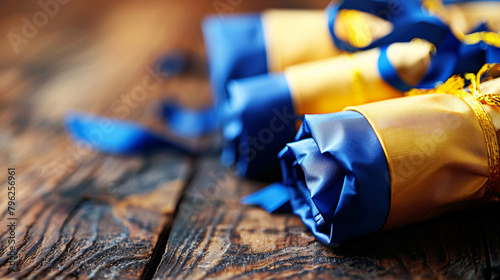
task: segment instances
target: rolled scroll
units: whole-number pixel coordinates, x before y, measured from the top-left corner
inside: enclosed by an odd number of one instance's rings
[[[374,49],[353,54],[345,54],[329,59],[289,67],[283,73],[257,76],[233,81],[229,84],[230,101],[228,108],[230,119],[224,126],[224,136],[227,142],[224,152],[224,160],[235,163],[238,175],[255,178],[272,178],[279,174],[279,163],[276,156],[286,143],[292,141],[296,131],[296,121],[305,114],[316,114],[340,111],[347,106],[356,105],[402,96],[402,92],[418,84],[431,84],[445,80],[451,75],[453,68],[447,67],[454,64],[445,57],[432,56],[432,60],[442,60],[441,63],[433,61],[434,70],[430,72],[431,58],[431,44],[418,41],[411,43],[395,43],[388,47]]]
[[[294,213],[299,216],[320,241],[326,245],[333,245],[348,239],[377,231],[386,230],[421,221],[452,211],[490,201],[498,201],[500,193],[500,158],[498,140],[500,129],[500,78],[483,83],[478,89],[479,77],[469,77],[471,84],[469,90],[464,90],[464,80],[455,76],[443,85],[432,91],[411,91],[411,97],[394,99],[348,108],[339,113],[316,115],[306,115],[294,142],[288,144],[280,153],[285,188],[280,191],[273,187],[273,200],[289,201]],[[266,201],[265,190],[258,195]],[[250,196],[246,202],[256,203]]]

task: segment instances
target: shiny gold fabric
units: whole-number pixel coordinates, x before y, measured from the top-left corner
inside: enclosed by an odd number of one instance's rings
[[[294,66],[287,69],[285,73],[290,89],[296,113],[300,115],[307,113],[326,113],[339,111],[348,106],[361,104],[374,101],[402,96],[401,92],[393,88],[382,79],[378,70],[377,63],[380,52],[381,51],[377,49],[367,51],[358,53],[354,55],[344,55],[314,63]]]
[[[380,140],[388,161],[391,185],[391,202],[389,215],[384,230],[420,221],[478,202],[485,194],[485,186],[489,176],[488,156],[484,136],[477,117],[472,108],[460,97],[447,94],[428,94],[348,108],[362,113],[370,123]],[[489,113],[498,132],[499,129],[500,111],[497,107],[484,105]]]
[[[288,66],[311,61],[327,58],[340,54],[341,52],[335,45],[329,33],[326,13],[322,10],[267,10],[262,15],[268,58],[268,68],[270,72],[278,72],[282,71]]]
[[[392,87],[382,79],[378,66],[378,61],[380,54],[379,48],[351,54],[343,54],[333,58],[293,66],[286,69],[285,74],[291,93],[295,111],[298,115],[309,114],[328,113],[342,110],[347,106],[357,105],[402,96],[402,92]],[[431,45],[424,42],[414,42],[412,43],[400,43],[392,44],[387,50],[388,57],[400,76],[409,83],[417,83],[424,74],[430,62],[430,53]]]

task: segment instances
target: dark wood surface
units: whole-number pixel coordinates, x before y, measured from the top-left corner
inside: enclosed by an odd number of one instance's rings
[[[9,272],[7,211],[0,211],[0,278],[61,279],[111,278],[115,279],[212,278],[313,278],[326,277],[355,278],[437,278],[500,279],[500,209],[497,204],[460,212],[423,223],[350,241],[335,249],[323,247],[294,215],[269,215],[260,209],[239,204],[239,198],[262,187],[264,183],[238,179],[231,170],[221,166],[216,156],[196,158],[169,150],[147,155],[123,157],[98,154],[69,142],[61,120],[68,110],[78,110],[142,122],[157,130],[163,127],[150,114],[150,102],[162,98],[175,98],[188,107],[200,108],[210,103],[200,22],[204,14],[255,11],[268,7],[324,7],[329,1],[162,1],[73,1],[58,5],[58,10],[15,50],[9,38],[11,32],[22,35],[23,18],[33,21],[33,15],[43,10],[37,1],[7,2],[0,4],[0,102],[0,166],[5,177],[0,182],[0,209],[7,209],[7,168],[15,167],[17,172],[16,215],[16,248],[19,254],[16,272]],[[180,77],[161,77],[142,99],[134,99],[133,92],[151,72],[155,58],[171,49],[184,49],[190,56],[190,66]],[[115,110],[118,105],[127,110]]]
[[[276,278],[311,278],[348,277],[370,279],[375,277],[394,278],[437,278],[498,279],[498,242],[500,235],[498,213],[498,205],[464,211],[408,227],[352,240],[335,249],[327,248],[321,245],[294,215],[270,215],[260,209],[239,204],[239,198],[258,189],[263,184],[234,178],[232,171],[221,167],[216,159],[207,159],[202,162],[192,183],[187,189],[174,222],[165,252],[154,279],[173,278]]]

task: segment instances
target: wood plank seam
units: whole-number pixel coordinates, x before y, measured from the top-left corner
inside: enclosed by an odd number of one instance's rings
[[[143,280],[152,280],[165,252],[167,243],[171,232],[171,227],[177,216],[179,212],[180,205],[184,199],[185,194],[185,190],[189,187],[194,178],[197,173],[199,160],[195,157],[191,158],[192,162],[192,167],[188,174],[181,194],[178,199],[172,218],[164,227],[153,250],[151,258],[149,262],[147,263],[143,273],[140,279]]]

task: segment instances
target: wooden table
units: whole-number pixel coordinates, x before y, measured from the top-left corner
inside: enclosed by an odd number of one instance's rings
[[[66,136],[62,121],[64,114],[71,109],[142,122],[156,129],[163,127],[150,116],[148,104],[160,98],[175,98],[188,107],[201,108],[210,104],[200,20],[206,13],[257,11],[270,6],[268,2],[223,0],[205,1],[183,0],[117,1],[46,0],[44,8],[36,1],[3,2],[0,11],[0,119],[0,138],[1,186],[0,196],[0,278],[63,279],[112,278],[120,279],[205,278],[316,278],[322,277],[363,278],[443,278],[500,279],[500,208],[496,205],[465,211],[405,228],[360,238],[333,249],[322,246],[296,217],[291,215],[269,215],[260,209],[239,204],[239,199],[266,184],[236,178],[231,170],[220,166],[217,156],[194,158],[175,151],[164,151],[148,155],[126,157],[103,155],[72,144]],[[151,79],[153,60],[164,52],[178,48],[188,51],[191,63],[184,75],[160,78],[143,93],[138,92],[146,79]],[[7,168],[16,168],[16,202],[14,215],[8,215]],[[14,241],[18,256],[14,272],[9,271],[9,217],[16,217]],[[275,7],[324,7],[328,1],[281,1],[271,1]]]

